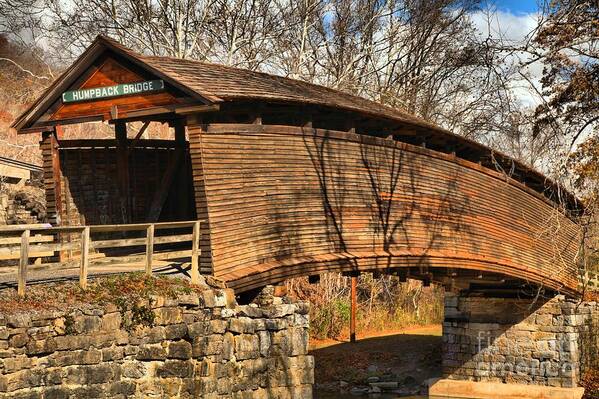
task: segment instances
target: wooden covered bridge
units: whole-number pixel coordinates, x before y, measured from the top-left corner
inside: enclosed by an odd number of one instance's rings
[[[200,270],[226,280],[239,293],[297,276],[313,276],[330,270],[351,273],[376,270],[461,287],[488,285],[498,288],[527,283],[574,295],[578,292],[577,258],[581,233],[576,221],[581,206],[574,197],[540,174],[502,154],[408,114],[365,99],[312,84],[256,72],[187,60],[139,55],[106,37],[98,37],[91,46],[12,126],[21,134],[40,133],[50,223],[62,226],[189,220],[203,219]],[[62,135],[62,126],[102,120],[114,125],[115,138],[66,140]],[[172,140],[143,139],[149,123],[166,123],[174,129]],[[143,121],[141,131],[132,133],[127,124]]]

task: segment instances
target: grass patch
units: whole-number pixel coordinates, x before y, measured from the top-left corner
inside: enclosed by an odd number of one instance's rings
[[[56,310],[64,310],[83,304],[90,304],[105,305],[111,303],[122,309],[127,309],[136,314],[132,307],[141,302],[148,300],[154,295],[172,298],[194,292],[201,292],[201,289],[192,286],[185,279],[162,276],[148,276],[142,272],[137,272],[97,278],[90,281],[87,289],[82,289],[77,282],[73,282],[33,285],[27,288],[26,296],[22,298],[17,295],[15,290],[5,290],[0,292],[0,313],[13,313],[23,311]],[[141,310],[137,316],[142,322],[145,316]]]

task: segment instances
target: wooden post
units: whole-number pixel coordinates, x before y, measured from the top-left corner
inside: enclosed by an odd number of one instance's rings
[[[146,275],[151,276],[152,274],[152,260],[153,254],[154,236],[154,232],[155,228],[154,223],[147,227],[146,246],[146,263],[145,265]]]
[[[82,231],[81,236],[81,253],[80,274],[79,278],[80,284],[81,289],[87,289],[87,281],[88,273],[89,257],[90,235],[90,226],[85,226]]]
[[[356,342],[356,323],[357,301],[357,275],[351,275],[351,306],[350,329],[350,342]]]
[[[185,121],[184,119],[179,119],[173,122],[173,124],[175,136],[175,141],[179,143],[184,143],[186,142]]]
[[[199,284],[199,257],[200,253],[199,249],[200,235],[200,221],[196,221],[193,227],[192,239],[191,270],[191,284]]]
[[[56,226],[61,225],[61,211],[62,207],[61,186],[61,177],[58,135],[61,131],[59,128],[52,131],[46,131],[42,133],[42,140],[40,144],[42,152],[44,175],[44,183],[47,206],[47,212],[50,223]]]
[[[130,213],[129,176],[128,148],[127,141],[127,127],[125,122],[119,121],[115,124],[116,147],[117,155],[117,175],[119,191],[119,199],[120,211],[123,223],[128,223],[131,217]]]
[[[22,297],[25,296],[26,283],[27,277],[27,269],[29,257],[29,244],[30,230],[23,230],[21,237],[20,254],[20,259],[18,273],[18,295]]]

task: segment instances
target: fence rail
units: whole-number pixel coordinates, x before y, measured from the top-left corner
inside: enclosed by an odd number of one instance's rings
[[[79,284],[86,289],[90,266],[113,265],[117,263],[130,266],[139,264],[144,266],[146,274],[151,275],[154,264],[158,261],[189,258],[191,266],[190,275],[192,284],[197,284],[199,280],[200,233],[201,221],[185,221],[181,222],[168,222],[110,225],[78,226],[23,225],[7,226],[0,226],[0,261],[18,260],[17,279],[18,295],[25,296],[28,270],[33,267],[63,267],[68,263],[79,261]],[[60,257],[58,262],[41,263],[41,260],[56,256]],[[119,238],[106,238],[106,235],[120,233],[124,236]],[[141,237],[127,237],[127,234],[134,232],[144,235]],[[182,249],[183,244],[191,242],[191,248]],[[38,258],[35,265],[30,264],[30,258]],[[144,251],[135,250],[136,247],[145,247]],[[181,232],[181,230],[191,228],[191,232]],[[157,248],[161,246],[169,248]],[[94,238],[99,235],[103,237]]]

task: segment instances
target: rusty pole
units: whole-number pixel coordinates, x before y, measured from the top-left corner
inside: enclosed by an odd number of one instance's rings
[[[350,328],[350,342],[356,342],[356,323],[357,301],[357,276],[351,276],[351,305]]]

